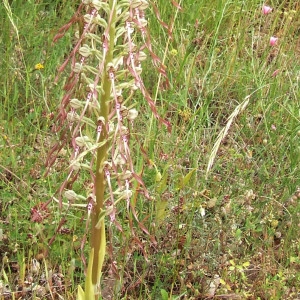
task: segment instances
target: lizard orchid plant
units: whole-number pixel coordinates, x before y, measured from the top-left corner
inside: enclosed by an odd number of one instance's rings
[[[147,101],[155,117],[170,130],[170,124],[158,115],[155,103],[147,91],[141,78],[142,68],[142,62],[147,59],[146,51],[149,54],[156,68],[162,75],[166,77],[166,70],[159,58],[153,52],[145,14],[149,4],[147,0],[82,0],[76,13],[66,25],[61,28],[54,41],[62,37],[73,23],[77,23],[79,28],[76,34],[76,42],[71,53],[59,69],[60,74],[70,65],[70,72],[64,87],[65,93],[60,105],[58,113],[54,123],[54,131],[60,134],[60,139],[51,150],[46,163],[50,172],[62,148],[69,147],[71,155],[67,175],[57,192],[57,198],[52,198],[58,202],[60,207],[82,206],[87,208],[86,232],[89,232],[90,250],[84,291],[79,285],[78,292],[78,299],[98,299],[100,294],[100,282],[106,247],[105,217],[107,216],[122,230],[116,219],[117,206],[119,202],[126,201],[128,211],[130,210],[142,230],[147,233],[147,230],[138,219],[130,200],[133,193],[133,182],[136,182],[146,197],[150,197],[140,175],[135,172],[130,149],[130,139],[135,119],[138,115],[138,111],[134,107],[134,94],[138,90]],[[82,173],[88,174],[91,179],[91,184],[85,194],[74,191],[73,184]],[[163,26],[168,27],[160,19],[157,9],[153,4],[154,10],[159,21]],[[66,221],[62,220],[59,227]]]

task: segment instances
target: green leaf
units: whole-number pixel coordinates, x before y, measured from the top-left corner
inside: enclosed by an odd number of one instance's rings
[[[169,164],[167,165],[166,165],[163,171],[162,175],[160,174],[161,177],[159,182],[156,187],[156,191],[158,194],[162,194],[165,190],[167,187],[168,171],[168,170],[170,166]],[[156,178],[154,179],[158,179],[158,178],[156,173]],[[159,172],[158,170],[155,171]]]
[[[177,190],[180,190],[186,186],[187,186],[190,181],[192,177],[192,176],[196,170],[197,169],[194,169],[192,170],[186,175],[182,178],[180,178],[179,182],[176,187]]]
[[[169,298],[168,292],[166,290],[162,289],[159,291],[161,292],[162,300],[168,300]]]
[[[85,300],[85,294],[83,290],[79,284],[78,289],[77,300]]]
[[[163,221],[165,220],[166,216],[166,209],[168,204],[168,200],[157,199],[156,202],[156,213],[155,220],[157,224],[159,224]]]
[[[235,238],[240,239],[241,239],[242,233],[241,229],[237,229],[235,233]]]
[[[85,288],[85,290],[84,299],[88,300],[89,299],[93,299],[95,298],[94,295],[95,288],[93,283],[92,282],[92,271],[94,260],[94,250],[93,247],[90,251],[89,257],[89,261],[86,275]]]
[[[107,210],[103,209],[101,209],[101,210],[98,217],[98,221],[95,227],[98,229],[100,229],[102,224],[105,217],[108,213],[107,214]],[[110,212],[112,211],[110,210],[109,210]]]
[[[299,263],[299,261],[300,261],[298,257],[291,256],[290,259],[290,263]]]
[[[246,261],[248,262],[243,263],[242,266],[245,267],[249,267],[250,266],[250,262]]]
[[[158,171],[157,170],[155,180],[156,182],[160,182],[162,178],[162,176],[160,172]]]

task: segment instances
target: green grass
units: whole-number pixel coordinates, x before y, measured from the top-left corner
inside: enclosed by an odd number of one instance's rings
[[[148,13],[153,46],[168,67],[170,87],[165,90],[154,73],[151,62],[145,64],[143,76],[151,94],[157,96],[156,102],[159,113],[173,123],[170,135],[150,117],[150,110],[142,98],[138,103],[140,114],[134,129],[153,164],[139,160],[140,149],[131,150],[136,154],[136,165],[144,167],[144,180],[154,200],[149,201],[139,197],[135,208],[157,242],[155,246],[138,228],[136,233],[143,242],[148,263],[130,232],[124,206],[119,208],[118,219],[125,231],[121,233],[107,220],[109,237],[107,262],[103,279],[103,291],[111,294],[115,291],[114,299],[205,299],[210,293],[218,299],[217,295],[226,295],[232,299],[295,299],[300,288],[298,219],[299,209],[300,166],[299,65],[299,14],[295,13],[297,6],[294,1],[272,1],[273,12],[265,17],[261,12],[262,1],[185,0],[182,5],[183,9],[174,20],[176,8],[162,0],[157,2],[163,20],[169,24],[174,21],[172,40],[159,25],[153,14]],[[0,271],[0,299],[2,286],[11,291],[17,291],[16,282],[23,286],[23,298],[46,297],[25,289],[30,285],[30,277],[41,287],[51,284],[57,287],[57,293],[66,299],[75,299],[77,284],[85,281],[80,248],[85,229],[85,209],[76,208],[59,210],[55,201],[48,206],[49,216],[41,223],[32,222],[31,209],[40,203],[48,201],[61,182],[60,165],[64,167],[68,158],[62,154],[49,177],[43,178],[45,160],[51,145],[56,138],[51,132],[52,120],[51,113],[55,111],[63,94],[61,78],[57,85],[53,84],[58,68],[71,49],[72,37],[71,32],[53,46],[52,39],[59,28],[68,21],[77,5],[62,1],[15,1],[10,2],[12,20],[2,2],[0,8],[1,44],[0,134],[0,216],[0,257],[3,262]],[[245,109],[237,114],[216,153],[211,171],[206,175],[208,163],[219,134],[226,125],[231,114],[249,94],[251,99]],[[62,217],[66,218],[64,234],[55,232]],[[269,41],[270,35],[279,37],[279,44],[270,48]],[[35,274],[31,270],[34,258],[39,260],[40,268]],[[109,273],[113,260],[119,277],[115,278]],[[84,177],[75,188],[80,189],[89,182]],[[214,290],[212,284],[216,275],[220,277],[220,283]],[[43,63],[44,69],[32,71],[37,63]],[[57,233],[56,239],[49,249],[48,242]],[[157,170],[163,175],[161,182],[157,181]],[[278,76],[271,76],[279,68]]]

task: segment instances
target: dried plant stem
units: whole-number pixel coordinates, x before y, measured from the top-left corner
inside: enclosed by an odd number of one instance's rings
[[[266,86],[267,85],[265,85],[261,87],[252,92],[251,94],[246,96],[243,102],[236,106],[236,107],[230,116],[228,117],[227,122],[225,126],[220,132],[214,145],[211,153],[209,159],[205,177],[206,177],[207,180],[210,171],[213,165],[222,140],[225,138],[235,118],[246,108],[249,103],[250,99],[251,96],[259,90]]]
[[[206,180],[212,167],[219,148],[222,141],[226,136],[233,122],[237,115],[241,113],[246,107],[249,103],[250,95],[246,96],[248,97],[245,97],[244,101],[238,105],[229,117],[225,126],[220,132],[214,145],[212,151],[210,155],[206,172]]]
[[[175,15],[173,19],[172,23],[169,29],[169,33],[171,33],[172,34],[175,22],[177,18],[178,14],[181,9],[181,6],[182,0],[180,0],[178,4],[178,6],[176,6],[176,10]],[[169,34],[166,46],[165,45],[164,53],[162,61],[163,66],[164,65],[167,58],[167,53],[168,55],[170,43],[172,39],[172,35]],[[159,74],[156,89],[154,99],[153,99],[155,104],[156,104],[161,84],[162,76],[163,76],[160,72]],[[152,129],[155,116],[152,113],[151,118],[151,119],[149,123],[149,132],[148,136],[151,136]]]

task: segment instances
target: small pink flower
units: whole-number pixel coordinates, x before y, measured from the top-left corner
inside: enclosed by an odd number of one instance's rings
[[[262,12],[265,16],[266,15],[272,12],[272,8],[269,6],[265,5],[264,4],[262,8]]]
[[[275,46],[277,44],[278,38],[272,36],[270,39],[270,44],[271,46]]]
[[[273,77],[277,76],[280,70],[281,69],[277,69],[272,73],[272,77]]]

